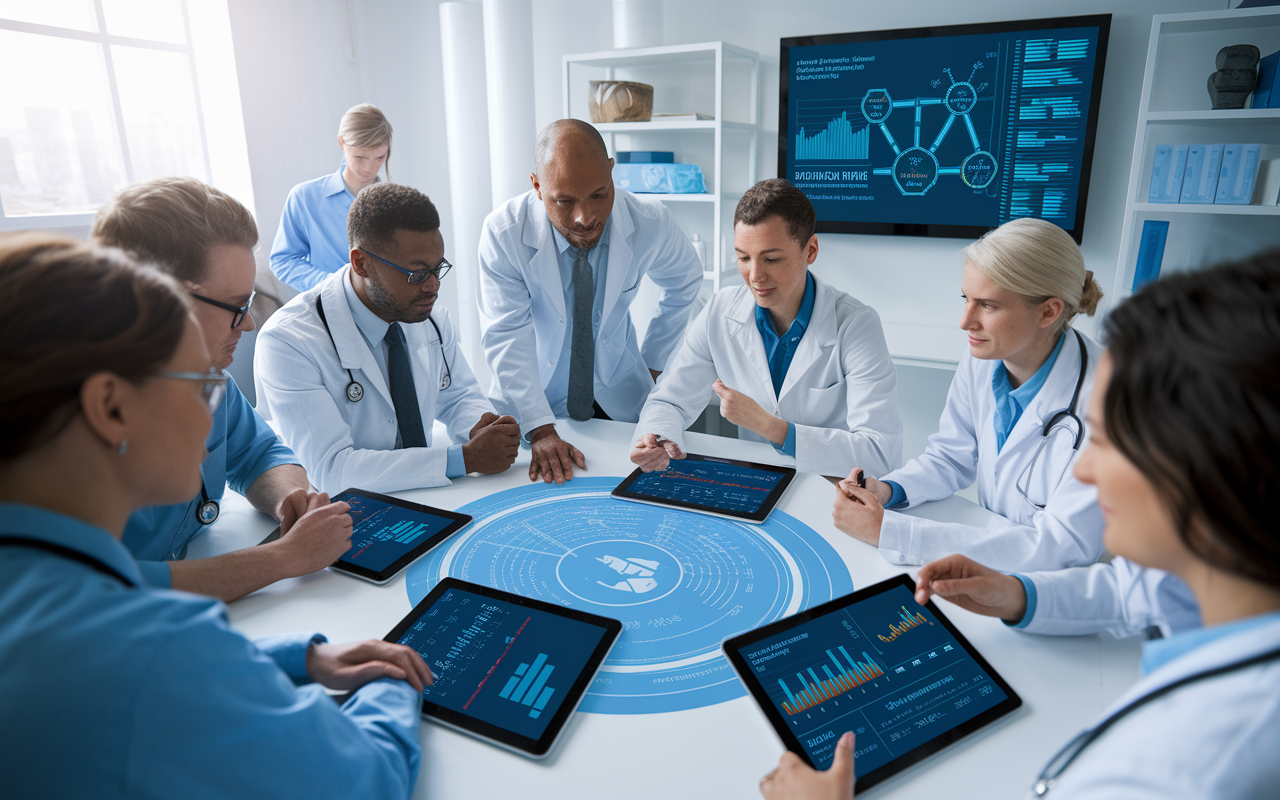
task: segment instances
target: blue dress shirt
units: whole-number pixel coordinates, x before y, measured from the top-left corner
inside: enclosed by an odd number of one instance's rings
[[[212,425],[206,444],[208,454],[201,468],[204,488],[210,499],[219,500],[228,483],[235,492],[243,494],[262,473],[277,466],[300,463],[294,454],[258,414],[239,390],[234,380],[229,378],[225,397],[213,415]],[[189,541],[204,529],[195,516],[202,499],[198,493],[193,499],[185,503],[141,509],[131,516],[124,532],[123,543],[139,561],[139,566],[146,581],[153,586],[168,588],[172,585],[169,565],[164,562],[183,558]]]
[[[228,625],[225,606],[216,599],[146,586],[130,553],[107,532],[76,519],[25,505],[0,504],[0,532],[61,546],[93,559],[141,586],[135,589],[72,558],[22,546],[0,546],[0,716],[8,729],[0,760],[7,796],[122,798],[149,797],[215,798],[350,797],[405,799],[413,788],[419,764],[420,697],[407,682],[382,679],[360,688],[341,708],[317,685],[307,685],[306,648],[325,637],[309,633],[273,637],[254,643]]]
[[[1250,617],[1232,622],[1181,632],[1167,638],[1149,640],[1143,644],[1142,671],[1144,675],[1151,673],[1165,664],[1183,655],[1219,639],[1272,623],[1280,619],[1280,610]]]
[[[1066,340],[1066,332],[1060,335],[1054,349],[1032,378],[1016,389],[1012,388],[1007,369],[1003,362],[998,363],[993,371],[992,388],[995,399],[994,425],[998,454],[1024,411],[1033,400],[1046,381]],[[892,509],[905,505],[908,500],[901,485],[893,481],[886,481],[892,492],[891,500],[884,507]],[[1028,607],[1033,609],[1034,599]],[[1031,619],[1029,613],[1025,619]]]
[[[779,395],[795,353],[811,319],[816,291],[814,280],[811,274],[806,273],[806,287],[798,313],[787,331],[780,336],[776,332],[771,313],[764,307],[756,305],[756,322],[762,338],[767,361],[769,365],[775,396]],[[788,423],[788,432],[782,445],[773,445],[778,452],[794,457],[796,444],[796,429],[794,423]]]
[[[295,186],[287,197],[270,255],[270,267],[277,278],[300,292],[311,288],[349,262],[350,251],[346,220],[354,197],[348,190],[342,177],[343,165],[336,172]]]
[[[355,322],[371,352],[375,355],[384,380],[390,386],[388,362],[389,358],[388,352],[389,344],[384,340],[390,325],[365,305],[356,292],[350,279],[342,281],[344,292]],[[465,459],[461,445],[450,445],[447,451],[446,477],[452,479],[466,475]],[[398,450],[401,446],[400,433],[397,429],[396,446]],[[430,426],[432,421],[423,421]],[[430,324],[425,322],[417,324]]]
[[[553,236],[558,252],[558,264],[563,287],[566,312],[565,323],[565,335],[560,355],[550,380],[545,390],[546,397],[555,417],[563,418],[568,416],[567,399],[573,328],[572,310],[574,306],[573,267],[578,251],[553,227]],[[588,252],[588,263],[592,269],[595,288],[593,307],[593,338],[597,338],[603,314],[604,296],[604,282],[601,277],[606,274],[611,224],[611,218],[606,223],[598,243]]]

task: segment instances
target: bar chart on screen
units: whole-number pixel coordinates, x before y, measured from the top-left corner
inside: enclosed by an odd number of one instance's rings
[[[499,694],[500,698],[531,707],[529,713],[530,718],[539,717],[556,690],[546,684],[555,667],[547,663],[548,655],[540,652],[531,664],[520,663]]]
[[[812,666],[795,675],[803,689],[793,693],[783,678],[777,681],[789,699],[781,705],[787,713],[793,716],[883,675],[884,671],[868,653],[862,651],[863,661],[855,661],[842,645],[838,650],[843,657],[845,664],[828,648],[825,653],[837,670],[834,674],[827,662],[816,666],[828,677],[824,680],[820,679]]]

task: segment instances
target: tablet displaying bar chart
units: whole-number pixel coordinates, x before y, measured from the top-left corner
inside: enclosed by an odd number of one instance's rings
[[[375,498],[352,492],[345,492],[332,498],[347,502],[351,507],[350,514],[353,520],[352,548],[343,556],[342,561],[366,568],[379,573],[424,541],[439,533],[455,521],[453,517],[439,516],[419,510],[386,503]]]

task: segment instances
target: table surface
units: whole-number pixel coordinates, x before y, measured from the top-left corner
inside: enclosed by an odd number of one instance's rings
[[[422,725],[423,756],[415,798],[509,798],[518,787],[521,799],[609,796],[613,800],[665,798],[758,797],[758,780],[775,766],[783,747],[752,699],[745,697],[707,707],[661,714],[574,714],[551,758],[538,763],[432,724]],[[1106,637],[1042,637],[1010,630],[998,620],[978,616],[940,600],[944,612],[1024,699],[1023,709],[861,796],[876,797],[1023,798],[1045,761],[1139,677],[1140,642]],[[233,626],[252,637],[295,630],[320,630],[334,641],[384,637],[411,609],[403,574],[386,586],[376,586],[327,570],[314,575],[279,582],[228,606]],[[811,527],[832,545],[847,564],[856,589],[871,585],[904,571],[882,560],[874,549],[834,529],[830,511],[835,488],[821,476],[800,473],[778,507]],[[627,457],[633,425],[595,420],[559,423],[562,435],[587,455],[589,476],[625,476],[633,468]],[[251,508],[241,496],[228,492],[220,520],[190,545],[188,558],[205,557],[256,544],[275,526],[272,520]],[[448,487],[399,493],[405,499],[452,509],[499,491],[526,484],[529,453],[525,449],[513,467],[501,475],[464,477]],[[772,463],[779,460],[769,445],[690,433],[685,444],[693,452]],[[995,516],[958,496],[907,512],[930,518],[984,526]]]

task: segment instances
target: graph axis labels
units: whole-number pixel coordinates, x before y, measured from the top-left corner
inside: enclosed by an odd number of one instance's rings
[[[621,479],[580,477],[562,486],[537,484],[499,492],[459,509],[475,518],[473,524],[408,568],[406,586],[411,601],[418,602],[444,577],[451,576],[623,621],[623,633],[579,707],[586,712],[619,714],[658,713],[702,707],[745,696],[745,690],[719,649],[723,639],[853,591],[848,569],[834,548],[808,526],[777,510],[761,525],[670,508],[629,502],[608,495]]]

